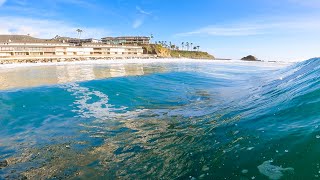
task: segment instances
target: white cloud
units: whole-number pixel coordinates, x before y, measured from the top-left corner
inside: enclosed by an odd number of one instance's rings
[[[0,7],[7,1],[5,0],[0,0]]]
[[[136,6],[136,10],[140,13],[146,15],[152,15],[152,13],[151,12],[147,12],[139,7],[140,6]]]
[[[143,23],[144,19],[143,18],[139,18],[135,20],[134,19],[133,26],[131,26],[135,29],[140,27]]]
[[[91,1],[79,0],[46,0],[52,3],[57,5],[58,4],[69,4],[78,6],[86,8],[96,8],[97,6],[93,3],[89,2]]]
[[[0,17],[0,34],[25,34],[23,35],[29,34],[32,36],[44,38],[52,38],[57,35],[62,36],[66,36],[75,37],[77,36],[76,29],[80,28],[84,31],[81,37],[87,38],[89,37],[98,38],[106,36],[110,34],[110,32],[100,28],[84,27],[80,27],[63,21],[43,19],[39,19],[19,17]]]
[[[244,36],[261,34],[262,33],[259,28],[260,27],[244,27],[238,26],[240,27],[232,26],[227,27],[221,26],[222,27],[216,26],[208,26],[196,30],[194,31],[182,33],[177,34],[177,36],[186,36],[201,35],[220,36]]]
[[[232,24],[224,24],[213,26],[208,26],[197,29],[193,31],[180,33],[176,34],[176,36],[235,36],[247,36],[258,35],[269,34],[284,33],[301,32],[316,31],[320,31],[320,18],[316,17],[306,17],[304,18],[287,19],[277,20],[264,20],[253,22],[255,21],[244,22],[240,22]]]
[[[318,0],[287,0],[291,3],[292,3],[303,6],[311,7],[316,8],[320,7],[320,1]]]
[[[136,6],[136,9],[138,13],[138,18],[136,18],[133,22],[132,26],[135,30],[136,29],[142,26],[144,22],[148,17],[152,16],[152,13],[150,12],[148,12],[144,10],[138,6]]]

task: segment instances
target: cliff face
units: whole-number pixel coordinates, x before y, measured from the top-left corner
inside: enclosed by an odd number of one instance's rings
[[[160,45],[149,44],[151,45],[147,45],[143,46],[144,52],[144,54],[154,54],[158,56],[158,57],[167,58],[171,57],[171,54],[169,49],[165,48]]]
[[[214,59],[215,57],[206,52],[196,51],[188,51],[172,50],[165,48],[160,45],[156,45],[152,44],[153,45],[146,45],[143,47],[145,55],[146,54],[154,54],[162,58],[171,58],[169,57],[178,58],[183,58],[200,59]]]

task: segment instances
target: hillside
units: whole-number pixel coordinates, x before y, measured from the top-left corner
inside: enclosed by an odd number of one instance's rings
[[[169,57],[176,58],[181,58],[200,59],[214,59],[215,57],[206,52],[196,51],[187,51],[175,50],[171,50],[160,45],[150,44],[152,45],[147,45],[143,46],[144,52],[144,54],[154,54],[162,58],[171,58]]]

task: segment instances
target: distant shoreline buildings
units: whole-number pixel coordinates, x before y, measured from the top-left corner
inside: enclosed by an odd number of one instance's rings
[[[57,36],[51,39],[43,39],[32,37],[28,35],[0,35],[0,64],[24,63],[55,62],[64,62],[88,60],[109,59],[129,59],[136,58],[140,59],[159,58],[180,58],[203,59],[213,59],[215,57],[206,52],[199,51],[199,46],[192,46],[193,44],[186,43],[186,51],[182,45],[182,50],[179,50],[179,47],[171,43],[167,44],[165,40],[158,43],[151,44],[150,41],[153,37],[141,36],[106,37],[99,39],[95,39],[91,38],[87,39],[81,39],[79,33],[79,38],[74,38]]]
[[[92,56],[111,57],[138,57],[143,56],[143,50],[142,45],[146,45],[150,43],[150,38],[148,37],[135,36],[117,37],[107,37],[100,39],[84,39],[64,37],[57,36],[52,39],[42,39],[36,38],[26,35],[0,35],[0,58],[28,57],[45,57],[66,56],[64,57],[73,56],[86,56],[88,57]]]

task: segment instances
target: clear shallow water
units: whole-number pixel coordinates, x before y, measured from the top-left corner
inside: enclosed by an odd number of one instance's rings
[[[281,68],[264,64],[199,62],[114,65],[71,65],[22,68],[2,71],[2,84],[0,94],[0,160],[8,161],[8,166],[0,169],[0,178],[14,179],[25,177],[32,179],[38,178],[47,179],[65,178],[76,179],[149,179],[308,179],[319,178],[320,162],[318,155],[320,148],[319,110],[320,104],[320,59],[314,59],[288,67]],[[30,77],[39,79],[31,82]]]

